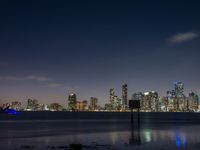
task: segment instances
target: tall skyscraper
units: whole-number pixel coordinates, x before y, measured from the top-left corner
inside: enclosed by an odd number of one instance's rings
[[[114,103],[115,95],[114,88],[111,88],[109,92],[110,94],[109,93],[110,99],[110,103],[113,104]]]
[[[98,105],[98,99],[95,97],[91,97],[90,100],[90,110],[94,111],[95,110],[97,109]]]
[[[143,102],[141,109],[145,111],[152,112],[158,112],[160,107],[159,104],[159,97],[157,92],[155,91],[151,91],[149,92],[145,92],[144,95],[143,100],[142,104]]]
[[[138,93],[134,93],[132,96],[132,100],[140,100],[141,101],[143,97],[144,96],[142,92],[136,92]]]
[[[76,108],[76,104],[77,98],[75,93],[70,93],[68,97],[68,109],[71,110],[75,110]]]
[[[115,95],[114,97],[114,101],[112,107],[113,110],[120,110],[122,107],[122,101],[119,97],[118,99],[118,96]]]
[[[177,101],[176,103],[177,100],[175,90],[170,90],[172,91],[167,91],[167,96],[166,97],[168,104],[168,111],[175,111],[177,107]]]
[[[128,104],[128,89],[127,84],[123,84],[122,87],[122,102],[123,108],[126,108]]]
[[[175,106],[175,111],[184,111],[184,110],[186,106],[185,103],[186,105],[185,101],[186,101],[184,94],[184,84],[181,82],[176,82],[174,83],[175,91],[175,98],[174,102]]]
[[[188,110],[193,111],[197,111],[198,109],[198,108],[199,103],[198,100],[199,102],[198,95],[193,92],[190,92],[189,95],[188,101],[189,99],[188,104]]]
[[[177,97],[183,97],[184,93],[184,84],[181,82],[176,82],[174,83],[175,89],[175,93]]]

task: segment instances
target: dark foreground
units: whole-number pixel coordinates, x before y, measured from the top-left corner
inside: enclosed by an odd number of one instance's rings
[[[200,150],[200,113],[141,113],[140,127],[137,123],[137,114],[134,114],[134,122],[131,126],[130,119],[130,113],[125,113],[91,112],[74,112],[76,113],[68,112],[22,112],[16,116],[11,116],[4,114],[0,114],[0,150],[20,150],[31,149],[35,150],[62,149],[117,149],[121,150],[132,149],[140,150],[147,149],[175,149]]]

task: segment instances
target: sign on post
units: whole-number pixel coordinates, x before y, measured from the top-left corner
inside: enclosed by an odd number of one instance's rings
[[[136,109],[140,108],[140,101],[138,100],[129,100],[129,108],[132,109]]]
[[[129,107],[131,110],[131,124],[133,124],[133,109],[137,109],[138,119],[138,126],[140,123],[140,112],[139,114],[140,106],[140,100],[129,100]]]

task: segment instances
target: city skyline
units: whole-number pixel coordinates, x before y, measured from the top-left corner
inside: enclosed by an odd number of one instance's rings
[[[14,102],[19,102],[23,104],[25,106],[26,101],[30,99],[36,100],[41,103],[39,104],[49,105],[55,103],[61,104],[64,108],[67,105],[68,108],[70,104],[69,103],[72,96],[72,106],[75,105],[76,101],[79,102],[83,101],[87,101],[89,108],[91,105],[91,99],[97,99],[98,103],[98,106],[104,107],[107,104],[115,105],[116,101],[118,103],[117,101],[120,100],[120,102],[119,102],[122,108],[128,108],[128,101],[131,100],[140,100],[137,98],[141,97],[141,93],[143,95],[147,95],[152,92],[156,92],[159,100],[160,101],[164,96],[165,98],[170,97],[174,97],[171,95],[177,95],[177,97],[181,98],[185,97],[190,96],[191,93],[193,93],[198,96],[199,101],[200,99],[200,93],[196,91],[192,90],[191,90],[188,92],[187,93],[185,89],[185,85],[183,82],[177,81],[178,82],[173,82],[173,87],[172,87],[165,91],[162,92],[166,94],[161,95],[157,90],[153,89],[146,91],[135,91],[133,92],[129,91],[128,86],[127,84],[123,83],[121,86],[121,91],[119,90],[121,92],[115,92],[117,91],[116,89],[118,88],[111,88],[108,90],[107,91],[107,99],[103,101],[99,101],[99,98],[95,96],[87,96],[90,98],[81,98],[79,94],[73,91],[68,91],[66,92],[66,96],[63,104],[62,101],[54,101],[47,103],[46,103],[35,97],[28,97],[22,100],[18,99],[9,99],[8,101],[1,99],[0,104],[4,104]],[[127,101],[125,105],[124,100],[124,98],[126,102]]]
[[[144,150],[148,149],[157,150],[167,149],[172,150],[200,150],[200,131],[200,58],[200,0],[86,0],[0,0],[0,137],[0,150],[14,150],[33,149],[38,150],[61,149],[80,150],[85,149],[136,150]]]
[[[99,111],[108,111],[123,112],[130,111],[130,106],[132,101],[138,101],[140,105],[140,111],[143,112],[199,112],[200,108],[200,99],[196,92],[191,92],[187,94],[184,93],[184,83],[180,82],[174,82],[174,87],[170,90],[166,91],[166,95],[161,95],[156,91],[136,92],[132,93],[131,99],[128,99],[128,84],[122,84],[121,99],[116,93],[114,88],[109,89],[109,101],[103,105],[99,105],[97,97],[90,97],[90,99],[79,99],[76,93],[69,93],[67,98],[66,105],[62,105],[58,102],[54,102],[50,104],[46,104],[42,103],[36,99],[27,99],[27,105],[22,105],[22,102],[18,101],[13,101],[8,103],[0,104],[1,111],[7,108],[12,108],[13,110],[22,111],[70,111],[74,112],[79,111],[90,111],[94,112]]]
[[[50,1],[35,1],[6,2],[0,2],[0,15],[2,22],[0,25],[0,89],[0,102],[3,100],[25,100],[31,97],[38,99],[43,103],[51,103],[57,101],[62,104],[66,103],[67,92],[75,92],[82,99],[88,99],[92,96],[98,97],[98,102],[102,105],[109,100],[108,92],[110,88],[115,88],[116,95],[121,95],[121,86],[124,82],[128,84],[129,93],[155,90],[161,95],[165,95],[165,91],[170,90],[174,81],[181,81],[186,85],[185,94],[191,91],[200,92],[200,80],[199,76],[200,72],[198,68],[200,64],[199,54],[200,41],[200,22],[199,17],[200,11],[198,7],[200,2],[196,1],[182,1],[181,3],[177,0],[173,1],[161,2],[155,0],[151,1],[130,2],[122,1],[109,2],[105,1],[96,2],[92,1],[61,1],[57,3]]]

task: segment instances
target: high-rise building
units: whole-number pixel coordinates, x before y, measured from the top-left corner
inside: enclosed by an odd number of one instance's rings
[[[115,96],[114,88],[111,88],[109,92],[110,100],[111,106],[114,102]]]
[[[105,108],[104,109],[108,111],[114,110],[113,109],[113,108],[111,104],[110,103],[106,103],[105,106]]]
[[[112,107],[114,107],[111,109],[116,110],[120,110],[122,106],[122,101],[119,97],[118,99],[118,96],[115,95],[113,105]]]
[[[174,83],[175,91],[175,102],[174,100],[175,107],[175,111],[184,111],[186,108],[186,99],[184,95],[184,84],[181,82],[176,82]]]
[[[140,107],[142,111],[144,106],[144,101],[143,100],[144,94],[141,92],[136,92],[138,93],[134,93],[132,96],[132,100],[139,100],[140,102]]]
[[[161,110],[162,112],[166,112],[169,111],[169,102],[167,97],[163,96],[161,98],[160,96],[161,106]]]
[[[175,82],[174,85],[175,89],[175,93],[177,97],[183,97],[184,93],[184,84],[181,82]]]
[[[175,90],[170,90],[172,91],[167,91],[167,96],[166,97],[168,105],[168,109],[167,107],[168,111],[175,111],[177,107],[177,102]]]
[[[158,112],[160,108],[159,104],[159,100],[158,93],[155,91],[149,91],[151,92],[146,92],[144,93],[143,102],[143,108],[141,108],[145,111],[150,112]]]
[[[13,101],[12,103],[11,101],[10,108],[13,109],[14,109],[18,111],[22,109],[22,103],[17,101]]]
[[[77,98],[75,93],[70,93],[68,97],[68,109],[72,111],[74,111],[76,108],[76,104]]]
[[[82,100],[84,101],[76,101],[76,110],[81,111],[89,110],[88,109],[88,101],[86,100]]]
[[[122,87],[122,102],[123,108],[126,108],[128,104],[128,89],[127,84],[123,84]]]
[[[193,92],[190,92],[189,94],[187,106],[189,111],[197,111],[198,109],[199,102],[198,95]]]
[[[34,111],[36,111],[38,107],[39,103],[38,104],[38,100],[34,99],[28,99],[27,110]]]
[[[62,111],[63,107],[58,103],[53,103],[49,105],[49,110],[54,111]]]
[[[97,110],[98,104],[98,99],[95,97],[91,97],[90,100],[90,110],[93,110],[91,111]]]
[[[152,96],[152,110],[156,112],[158,112],[160,107],[159,104],[159,99],[158,92],[154,91],[151,92]]]
[[[143,96],[144,96],[142,92],[136,92],[138,93],[134,93],[132,96],[132,100],[142,100]]]

